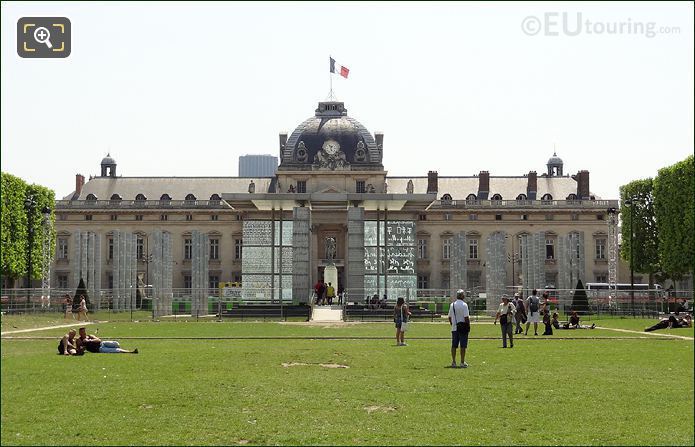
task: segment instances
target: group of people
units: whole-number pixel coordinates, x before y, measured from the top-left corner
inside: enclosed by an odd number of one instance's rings
[[[336,290],[330,281],[326,286],[324,280],[320,279],[314,286],[314,301],[316,305],[332,305],[334,300],[337,296],[338,300],[338,304],[342,304],[343,292],[341,288],[336,294]]]
[[[72,329],[60,339],[58,350],[59,355],[74,356],[84,355],[86,352],[95,353],[125,353],[138,354],[138,349],[130,350],[122,349],[118,341],[103,341],[95,335],[87,334],[85,327],[80,327],[78,332]]]
[[[512,330],[515,323],[517,325],[514,334],[527,334],[532,322],[534,326],[534,335],[538,336],[538,324],[542,317],[545,329],[542,335],[553,335],[553,329],[595,329],[595,324],[584,326],[580,324],[580,318],[576,311],[572,311],[568,322],[560,323],[558,312],[551,312],[549,296],[547,292],[543,293],[542,297],[538,297],[538,291],[534,289],[529,297],[524,301],[518,292],[511,301],[508,296],[504,294],[496,314],[494,324],[499,320],[502,333],[503,348],[507,348],[507,338],[509,338],[509,347],[513,349],[513,335]],[[525,322],[525,333],[522,327]]]
[[[86,301],[86,297],[84,295],[80,295],[74,300],[69,294],[65,294],[63,301],[62,300],[65,315],[65,319],[70,319],[70,315],[74,320],[77,313],[77,320],[80,321],[84,320],[88,322],[88,310]]]
[[[670,315],[666,318],[661,319],[658,323],[650,327],[645,329],[645,332],[649,332],[661,329],[668,329],[687,328],[692,327],[692,318],[690,314],[686,314],[682,317],[679,312],[674,315]]]

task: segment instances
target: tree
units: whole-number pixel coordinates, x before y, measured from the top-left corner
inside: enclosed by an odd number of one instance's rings
[[[684,160],[671,166],[659,170],[658,175],[654,181],[654,204],[655,216],[658,223],[659,258],[663,270],[675,279],[680,279],[688,273],[692,273],[695,256],[695,239],[693,233],[695,218],[695,180],[694,157],[691,155]]]
[[[54,214],[51,210],[49,232],[44,236],[44,231],[42,210],[45,206],[53,211],[55,199],[54,191],[39,185],[28,185],[20,178],[4,172],[1,175],[1,185],[0,204],[1,222],[0,273],[5,277],[16,279],[26,275],[28,267],[27,258],[29,238],[29,221],[31,217],[34,231],[33,244],[31,248],[32,270],[32,278],[37,279],[41,277],[43,262],[42,244],[45,236],[49,238],[49,253],[52,259],[55,248]],[[25,200],[32,196],[36,204],[31,215],[25,207]]]
[[[571,310],[575,311],[579,314],[589,314],[590,310],[587,295],[582,282],[580,278],[577,284],[575,290],[571,307]]]
[[[90,308],[91,304],[90,303],[90,299],[85,284],[84,279],[80,277],[79,283],[74,295],[73,308],[77,308],[80,302],[80,296],[84,296],[87,307]]]
[[[632,254],[632,267],[634,271],[648,274],[650,287],[654,282],[654,274],[660,271],[657,223],[654,212],[653,180],[650,178],[641,180],[636,180],[620,187],[621,208],[620,213],[622,222],[621,231],[622,241],[620,251],[622,259],[629,263]],[[632,238],[630,233],[631,227],[633,232]],[[625,204],[630,201],[630,205]]]

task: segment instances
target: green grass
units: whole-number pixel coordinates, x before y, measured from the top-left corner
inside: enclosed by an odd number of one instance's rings
[[[500,340],[471,340],[467,357],[470,369],[450,369],[449,341],[415,337],[449,337],[447,324],[414,323],[408,347],[395,347],[392,339],[308,340],[165,340],[120,338],[124,348],[139,347],[140,355],[95,355],[64,357],[55,355],[57,340],[2,340],[2,445],[229,444],[400,444],[411,445],[434,444],[693,445],[693,341],[670,339],[565,340],[536,337],[519,337],[514,349],[500,350]],[[172,336],[301,336],[392,337],[392,324],[363,324],[331,327],[270,323],[223,323],[145,322],[141,323],[101,323],[88,328],[106,338]],[[499,327],[480,323],[473,326],[473,337],[497,337]],[[572,335],[631,336],[613,331],[569,331]],[[66,330],[55,329],[20,335],[59,336]],[[318,363],[347,364],[347,369],[326,369]],[[283,362],[308,363],[304,366],[282,367]],[[86,417],[76,424],[78,414]]]

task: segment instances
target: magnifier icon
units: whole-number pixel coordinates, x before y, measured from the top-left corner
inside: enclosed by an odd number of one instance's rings
[[[34,32],[34,39],[39,43],[45,43],[50,50],[53,46],[50,41],[50,33],[48,29],[44,27],[37,27]]]

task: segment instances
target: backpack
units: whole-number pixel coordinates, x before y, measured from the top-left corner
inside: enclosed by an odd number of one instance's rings
[[[537,297],[533,296],[532,296],[530,300],[530,311],[533,312],[538,312],[539,310],[539,300]],[[534,299],[535,297],[535,301]]]
[[[466,333],[470,332],[470,323],[466,323],[465,321],[463,322],[456,322],[456,332],[461,333]],[[455,315],[455,319],[456,321],[456,317],[455,302],[451,304]]]

